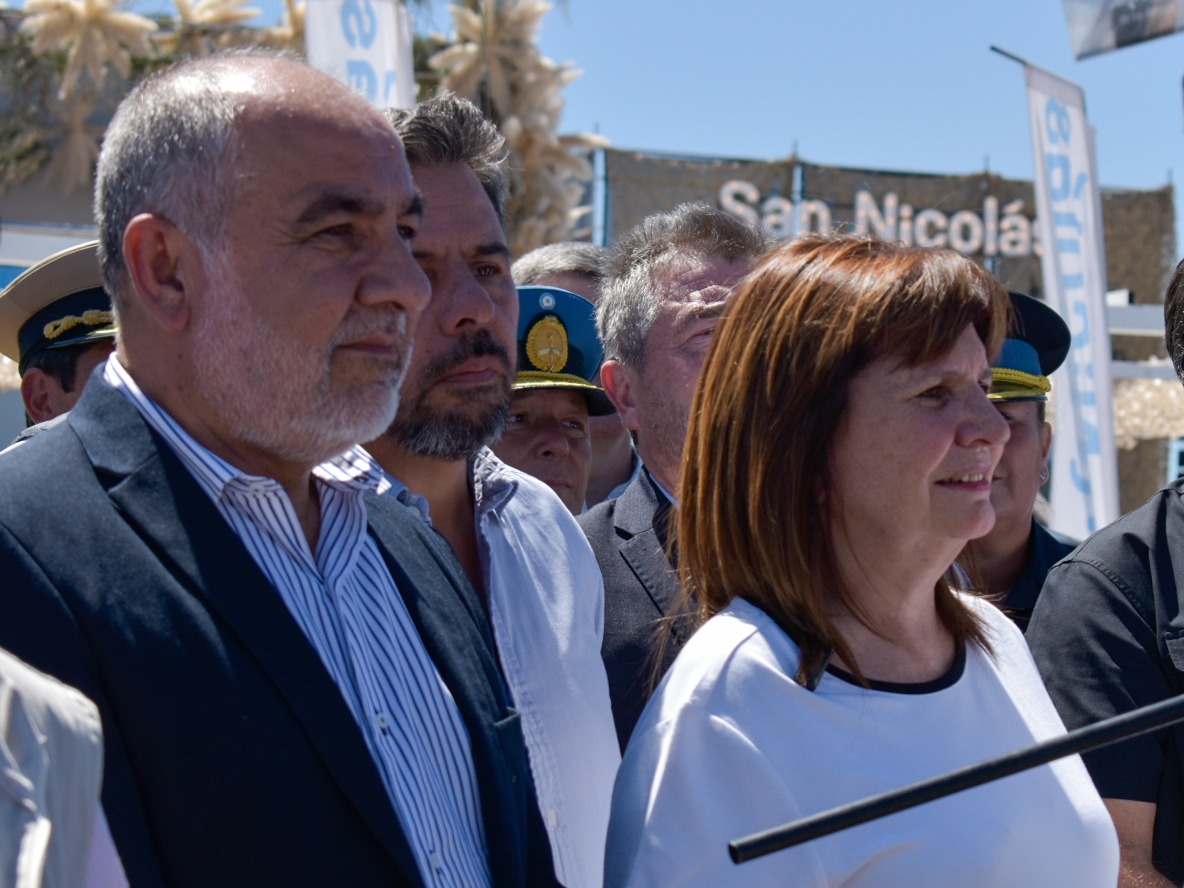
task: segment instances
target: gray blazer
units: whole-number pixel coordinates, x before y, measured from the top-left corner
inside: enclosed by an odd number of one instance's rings
[[[578,518],[596,556],[604,578],[605,612],[602,654],[605,663],[615,723],[622,753],[650,695],[649,689],[655,665],[656,646],[665,618],[679,602],[680,588],[677,573],[666,554],[667,524],[673,517],[673,506],[643,469],[618,499],[600,504]],[[686,627],[676,620],[661,671],[665,671],[687,636]]]

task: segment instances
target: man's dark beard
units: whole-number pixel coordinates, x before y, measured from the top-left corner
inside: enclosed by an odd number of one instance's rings
[[[510,385],[514,374],[512,361],[506,350],[487,329],[482,329],[457,340],[450,352],[431,363],[420,372],[418,391],[413,400],[404,397],[395,421],[387,433],[410,453],[448,460],[472,458],[483,446],[499,438],[506,425],[510,400]],[[505,376],[485,387],[472,390],[469,406],[458,410],[434,408],[426,403],[432,387],[458,365],[472,357],[497,356],[505,371]]]

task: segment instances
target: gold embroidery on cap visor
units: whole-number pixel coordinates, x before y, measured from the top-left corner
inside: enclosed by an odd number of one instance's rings
[[[69,315],[46,324],[43,329],[43,335],[45,339],[52,341],[80,324],[97,327],[114,324],[113,312],[94,309],[84,312],[81,316],[75,315]]]
[[[992,391],[987,395],[991,401],[1038,397],[1042,399],[1051,389],[1051,383],[1048,377],[1036,375],[1013,369],[996,367],[993,371]]]
[[[518,375],[514,387],[523,389],[532,388],[567,388],[603,392],[602,388],[576,375],[564,373],[522,371]]]
[[[557,373],[565,368],[568,361],[568,339],[566,329],[557,316],[549,314],[544,316],[533,325],[526,338],[526,354],[528,359],[536,369],[550,373]]]

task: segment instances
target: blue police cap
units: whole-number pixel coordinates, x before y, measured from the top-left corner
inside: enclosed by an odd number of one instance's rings
[[[989,397],[992,401],[1046,400],[1052,385],[1048,378],[1064,362],[1071,346],[1071,335],[1067,325],[1057,312],[1042,302],[1021,293],[1011,292],[1012,320],[1000,356],[994,365],[992,387]]]
[[[587,400],[590,416],[612,414],[615,410],[602,388],[593,382],[603,359],[603,348],[597,335],[594,304],[576,294],[556,287],[522,286],[517,288],[520,310],[518,330],[518,373],[513,388],[517,391],[536,389],[566,389],[581,392]]]

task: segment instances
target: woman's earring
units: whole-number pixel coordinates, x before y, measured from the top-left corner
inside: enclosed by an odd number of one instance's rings
[[[1040,480],[1042,484],[1047,482],[1049,479],[1049,472],[1046,466],[1045,468],[1042,468],[1040,475]]]

